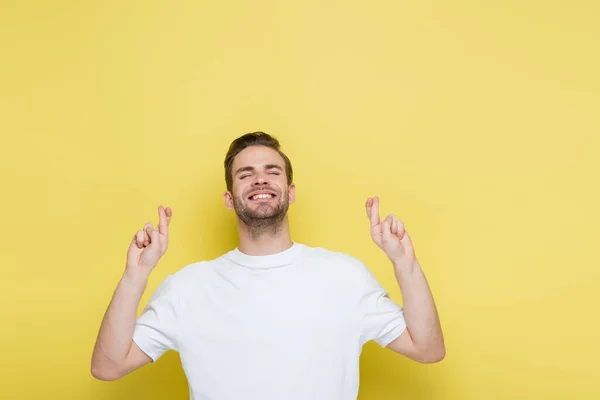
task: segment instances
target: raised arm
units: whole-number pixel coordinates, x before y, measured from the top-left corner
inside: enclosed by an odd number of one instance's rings
[[[404,313],[407,329],[396,339],[390,343],[387,347],[396,352],[422,363],[430,363],[437,362],[443,359],[445,355],[445,346],[439,318],[432,294],[424,274],[416,258],[412,242],[401,221],[391,214],[382,222],[379,216],[379,197],[367,198],[366,207],[367,215],[370,220],[372,239],[385,253],[393,264],[396,278],[402,292]]]
[[[116,380],[153,360],[133,342],[133,336],[136,323],[136,313],[150,273],[157,264],[168,248],[168,228],[172,215],[172,209],[160,206],[158,210],[159,216],[159,223],[156,230],[151,223],[145,224],[144,229],[137,231],[132,240],[128,250],[126,267],[102,321],[96,343],[93,351],[91,363],[91,372],[94,377],[101,380]]]

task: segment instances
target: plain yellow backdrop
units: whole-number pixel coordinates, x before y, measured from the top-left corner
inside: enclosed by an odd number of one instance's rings
[[[223,159],[230,141],[244,133],[261,129],[279,138],[295,169],[298,202],[289,209],[294,241],[346,252],[363,260],[397,301],[403,301],[388,260],[371,242],[364,204],[367,196],[380,195],[382,217],[392,212],[404,220],[437,301],[447,344],[447,359],[436,365],[420,365],[371,343],[365,346],[361,360],[360,400],[424,399],[441,400],[544,399],[600,399],[598,328],[600,265],[598,253],[600,145],[600,31],[598,2],[518,1],[226,1],[3,1],[0,7],[0,164],[1,170],[0,399],[187,399],[189,390],[176,352],[169,352],[158,362],[115,382],[99,382],[90,375],[90,357],[100,322],[123,270],[129,239],[146,221],[156,222],[158,204],[173,208],[170,249],[153,274],[139,310],[164,277],[190,263],[219,256],[237,244],[234,215],[223,207]]]

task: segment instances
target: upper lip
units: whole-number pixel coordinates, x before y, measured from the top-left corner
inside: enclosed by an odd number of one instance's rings
[[[278,195],[275,192],[267,190],[261,190],[253,192],[247,196],[250,198],[256,195],[263,194],[270,194],[274,196]]]

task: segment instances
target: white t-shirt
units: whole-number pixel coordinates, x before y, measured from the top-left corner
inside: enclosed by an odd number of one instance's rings
[[[155,361],[167,350],[173,349],[179,352],[192,400],[355,400],[358,394],[359,380],[359,358],[363,344],[373,339],[383,347],[401,335],[406,326],[402,309],[388,297],[386,292],[362,262],[346,254],[294,243],[288,250],[268,256],[249,256],[235,249],[213,260],[194,263],[167,277],[155,291],[137,322],[133,338],[137,345]]]

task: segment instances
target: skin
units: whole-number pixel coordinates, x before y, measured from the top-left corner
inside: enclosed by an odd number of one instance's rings
[[[225,206],[236,213],[239,238],[239,250],[246,254],[256,256],[274,254],[290,248],[293,243],[290,237],[287,209],[295,202],[295,184],[288,185],[283,158],[274,150],[263,146],[252,146],[240,152],[235,158],[232,166],[233,182],[231,191],[227,190],[223,195]],[[93,376],[101,380],[116,380],[153,361],[132,340],[135,327],[137,310],[151,272],[168,249],[168,229],[173,213],[171,209],[158,206],[159,221],[156,226],[149,222],[133,236],[127,254],[126,268],[116,289],[102,321],[92,356],[91,371]],[[436,309],[428,284],[417,260],[411,240],[402,223],[392,214],[381,222],[378,211],[379,198],[368,198],[365,206],[370,223],[371,236],[375,244],[384,251],[392,263],[404,300],[404,313],[408,327],[401,336],[388,345],[391,350],[422,363],[438,362],[445,356],[444,342]],[[260,191],[274,194],[274,198],[254,200],[249,197]]]
[[[445,357],[445,346],[440,322],[434,300],[425,276],[417,259],[413,245],[409,235],[405,230],[403,222],[397,219],[394,214],[390,214],[382,222],[379,216],[379,197],[368,198],[365,205],[370,224],[370,230],[372,241],[387,255],[393,266],[396,278],[402,292],[404,301],[403,305],[407,328],[400,337],[391,342],[387,347],[396,352],[422,363],[432,363],[440,361]]]
[[[144,229],[138,230],[131,240],[127,255],[126,267],[104,316],[93,352],[91,364],[91,374],[98,379],[108,381],[116,380],[153,361],[133,341],[137,310],[142,296],[145,290],[150,272],[154,269],[168,248],[168,227],[173,214],[171,209],[158,206],[159,222],[156,228],[149,222],[144,225]]]
[[[295,187],[293,183],[288,186],[285,171],[285,163],[283,159],[275,150],[262,146],[252,146],[243,150],[236,156],[232,165],[233,182],[231,191],[225,191],[223,197],[226,207],[230,210],[235,210],[238,216],[237,225],[240,243],[239,250],[248,255],[265,255],[277,253],[283,251],[293,245],[290,236],[287,212],[289,205],[295,202]],[[268,191],[277,195],[272,199],[255,201],[248,199],[249,195],[261,191]],[[243,216],[239,214],[246,214],[250,220]]]

